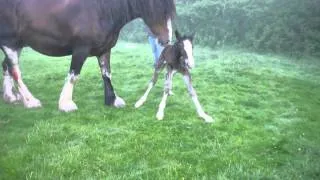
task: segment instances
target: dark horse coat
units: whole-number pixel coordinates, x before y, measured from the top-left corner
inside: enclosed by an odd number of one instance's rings
[[[72,93],[73,85],[80,73],[83,64],[88,56],[97,56],[105,86],[105,103],[108,105],[120,106],[124,105],[124,101],[115,95],[111,82],[110,57],[111,48],[116,44],[120,31],[124,25],[136,18],[142,18],[146,24],[157,37],[162,44],[166,44],[170,40],[171,28],[171,19],[175,14],[175,5],[174,0],[0,0],[0,47],[5,55],[5,59],[3,63],[4,85],[4,100],[11,102],[19,99],[13,90],[14,85],[11,81],[11,76],[16,81],[18,88],[18,93],[21,97],[23,102],[26,107],[36,107],[41,106],[40,101],[34,98],[22,81],[18,63],[18,59],[22,48],[28,46],[43,54],[51,56],[59,56],[72,55],[72,59],[69,73],[64,87],[60,96],[59,105],[60,110],[65,111],[71,111],[77,109],[76,105],[72,102]]]

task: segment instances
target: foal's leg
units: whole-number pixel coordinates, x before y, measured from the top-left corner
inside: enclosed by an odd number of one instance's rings
[[[17,84],[18,86],[18,90],[21,96],[21,98],[25,107],[28,108],[32,108],[41,107],[41,104],[39,100],[35,98],[34,97],[30,92],[27,87],[24,83],[21,76],[21,72],[19,66],[19,57],[21,50],[21,48],[12,48],[4,46],[2,47],[8,61],[7,60],[7,65],[10,64],[10,66],[9,70],[11,71],[10,73]],[[7,87],[12,90],[10,83],[11,82],[9,82]],[[8,78],[4,80],[10,81],[10,78],[6,77],[4,78]]]
[[[69,112],[74,111],[78,109],[76,104],[74,103],[72,99],[73,93],[73,89],[74,85],[77,81],[81,70],[84,63],[89,53],[89,48],[85,47],[78,47],[80,48],[75,48],[73,51],[71,64],[70,68],[69,73],[65,81],[59,100],[59,110],[65,112]]]
[[[172,80],[175,73],[176,72],[170,69],[168,69],[168,71],[166,75],[165,85],[164,90],[163,96],[157,112],[156,117],[159,120],[163,120],[164,116],[164,110],[166,106],[166,102],[167,98],[170,94],[170,93],[172,86]]]
[[[140,107],[144,104],[147,99],[149,93],[156,83],[158,79],[158,76],[161,71],[161,69],[157,69],[159,68],[155,69],[153,76],[151,80],[148,85],[148,87],[146,91],[142,97],[136,102],[135,107],[135,108],[139,108]]]
[[[186,73],[185,73],[183,77],[184,79],[185,84],[186,84],[190,95],[196,107],[197,112],[200,117],[204,119],[204,121],[209,123],[214,122],[213,118],[208,115],[203,111],[202,107],[199,102],[196,92],[192,85],[191,78],[190,74],[188,72]]]
[[[10,69],[11,69],[9,65],[9,61],[7,57],[6,57],[2,64],[3,70],[3,98],[6,102],[10,103],[14,103],[20,100],[22,100],[21,99],[20,95],[15,93],[14,90],[15,89],[13,80],[10,74]]]
[[[102,77],[104,81],[105,99],[105,105],[112,105],[119,108],[125,106],[125,102],[123,99],[116,95],[116,94],[114,91],[111,81],[111,77],[110,58],[110,51],[107,51],[106,53],[99,57],[98,56],[98,60],[102,76]]]

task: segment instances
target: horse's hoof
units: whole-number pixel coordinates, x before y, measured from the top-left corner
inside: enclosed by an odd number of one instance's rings
[[[162,112],[157,112],[156,116],[157,120],[163,120],[164,116],[164,113]]]
[[[63,102],[59,103],[59,110],[63,112],[69,112],[76,111],[78,109],[76,104],[72,101],[65,101],[67,102]]]
[[[116,97],[114,104],[114,107],[118,108],[122,108],[123,107],[126,105],[125,101],[121,98],[117,96]]]
[[[20,99],[21,98],[14,96],[16,95],[11,94],[13,95],[4,94],[3,97],[4,101],[8,103],[15,103],[19,101]]]
[[[27,108],[38,108],[42,106],[40,101],[38,99],[34,98],[29,98],[31,99],[24,100],[24,106]]]

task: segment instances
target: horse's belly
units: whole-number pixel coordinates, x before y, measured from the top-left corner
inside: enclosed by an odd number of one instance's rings
[[[52,56],[62,56],[71,55],[72,53],[72,46],[68,43],[61,39],[62,40],[58,40],[47,36],[42,36],[38,34],[35,36],[33,36],[31,35],[25,38],[23,38],[23,41],[26,46],[29,46],[36,51],[45,55]]]

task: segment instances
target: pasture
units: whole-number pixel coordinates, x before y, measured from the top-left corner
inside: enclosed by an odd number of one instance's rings
[[[215,123],[207,124],[197,117],[195,109],[180,75],[174,76],[173,87],[174,96],[169,96],[164,121],[157,121],[155,115],[162,96],[164,74],[159,77],[158,83],[151,92],[145,105],[138,109],[134,109],[134,104],[143,93],[152,74],[152,62],[151,51],[147,44],[139,44],[119,42],[111,56],[113,84],[118,95],[125,99],[127,105],[124,109],[117,109],[104,106],[103,84],[96,58],[87,59],[74,92],[74,100],[80,109],[72,113],[63,113],[58,111],[58,100],[66,76],[69,69],[70,57],[55,58],[43,56],[27,48],[23,52],[21,58],[21,67],[24,80],[34,96],[41,100],[43,108],[29,110],[20,105],[7,104],[0,100],[0,179],[6,180],[17,179],[183,179],[320,179],[320,113],[320,61],[312,58],[296,59],[282,56],[252,53],[247,51],[231,49],[212,49],[201,47],[195,47],[196,68],[192,71],[193,83],[205,111],[216,119]],[[0,54],[1,61],[4,54]]]

